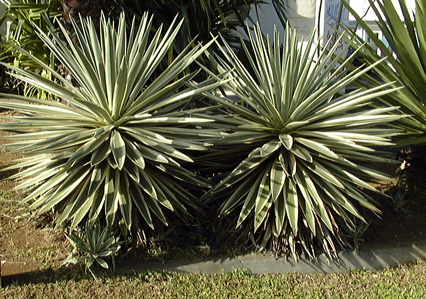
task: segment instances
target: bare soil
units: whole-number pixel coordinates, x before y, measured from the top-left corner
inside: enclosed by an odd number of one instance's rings
[[[18,193],[13,190],[17,183],[7,178],[14,173],[10,171],[0,171],[0,260],[2,261],[1,272],[2,276],[9,276],[57,266],[64,260],[66,256],[65,240],[63,234],[51,227],[41,219],[35,218],[29,214],[26,206],[22,204]],[[0,170],[4,168],[20,157],[18,154],[13,153],[3,146],[8,142],[1,137],[11,134],[3,131],[0,131]],[[0,112],[0,121],[4,121],[3,116],[10,115],[10,112]]]

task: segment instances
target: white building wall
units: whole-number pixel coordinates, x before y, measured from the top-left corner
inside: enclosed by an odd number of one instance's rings
[[[322,34],[324,30],[324,22],[326,18],[328,22],[333,18],[337,17],[341,3],[340,0],[285,0],[286,4],[288,8],[287,12],[287,16],[292,27],[296,28],[299,32],[307,37],[311,35],[311,32],[319,26]],[[282,29],[279,19],[275,11],[271,0],[266,0],[267,3],[262,5],[259,10],[252,9],[250,15],[253,19],[257,19],[262,26],[264,32],[268,34],[272,34],[275,25],[278,29]],[[343,13],[343,20],[348,19],[348,14]]]
[[[363,20],[366,21],[376,21],[377,19],[376,15],[373,10],[370,6],[370,2],[367,0],[351,0],[350,3],[351,7],[356,11],[358,15],[362,16]],[[415,8],[415,0],[405,0],[409,9],[414,12]],[[393,3],[400,15],[401,16],[402,16],[401,12],[399,8],[399,0],[392,0]],[[350,20],[355,22],[355,18],[351,15],[350,14]]]
[[[355,10],[358,15],[362,17],[363,21],[365,21],[377,36],[379,38],[386,44],[387,42],[382,33],[379,27],[376,22],[378,19],[368,0],[352,0],[350,3],[351,7]],[[372,42],[368,35],[357,23],[354,17],[350,14],[349,21],[349,26],[356,30],[357,35],[361,37],[368,43],[372,43]],[[414,0],[405,0],[407,4],[408,9],[414,14],[416,4]],[[400,18],[403,18],[399,3],[399,0],[392,0],[393,4],[400,16]],[[374,44],[370,44],[370,45],[374,47]]]
[[[335,33],[336,21],[340,16],[340,22],[345,25],[349,25],[349,13],[342,5],[340,0],[285,0],[287,7],[287,15],[290,25],[297,30],[300,35],[306,40],[310,37],[313,31],[316,30],[317,38],[322,38],[322,43],[325,44],[327,40],[335,38]],[[271,36],[274,26],[282,32],[283,28],[275,11],[271,0],[267,0],[268,4],[264,4],[258,11],[252,9],[250,16],[254,19],[258,19],[262,27],[263,31]],[[339,48],[343,49],[344,45],[343,41]]]
[[[327,2],[334,6],[339,4],[341,0],[286,0],[288,7],[288,16],[301,31],[311,32],[316,25],[312,20],[318,14],[320,3],[322,2],[323,6],[327,6]],[[278,17],[276,14],[271,0],[266,0],[267,3],[262,5],[260,10],[258,10],[259,16],[259,20],[266,33],[271,33],[275,23],[278,28],[282,28]],[[351,7],[366,21],[375,21],[377,18],[374,12],[370,7],[370,2],[367,0],[349,0]],[[404,0],[407,2],[407,6],[413,11],[415,10],[415,0]],[[252,8],[250,15],[252,18],[257,19],[256,11]],[[398,0],[392,0],[395,7],[399,8]],[[350,14],[349,20],[354,21],[354,17]]]
[[[261,24],[264,33],[272,36],[274,25],[281,33],[283,30],[283,26],[282,26],[273,6],[270,0],[267,0],[268,3],[262,5],[255,10],[253,5],[250,11],[250,16],[252,20]]]
[[[335,19],[338,17],[338,13],[341,5],[341,0],[285,0],[288,8],[287,14],[291,26],[297,29],[299,33],[303,35],[305,40],[308,38],[314,29],[318,31],[318,35],[322,35],[324,43],[335,32],[332,27],[336,25]],[[267,4],[262,5],[258,11],[251,9],[250,16],[254,19],[258,19],[265,33],[271,35],[275,25],[279,31],[283,30],[282,26],[272,4],[272,0],[266,0]],[[368,0],[348,0],[351,6],[369,25],[377,35],[381,38],[381,33],[379,28],[376,24],[377,17]],[[369,39],[367,35],[356,23],[355,18],[346,11],[341,18],[342,23],[353,28],[357,28],[357,34],[368,42]],[[414,12],[415,10],[415,0],[405,0],[409,9]],[[391,0],[399,12],[399,0]]]

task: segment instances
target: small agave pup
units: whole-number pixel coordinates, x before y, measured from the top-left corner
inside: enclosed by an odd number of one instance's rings
[[[182,218],[189,215],[188,207],[197,208],[197,199],[187,190],[187,186],[206,186],[205,182],[180,165],[181,161],[192,162],[186,150],[205,150],[202,139],[215,134],[212,130],[200,130],[189,125],[211,122],[207,119],[191,117],[183,108],[190,98],[220,85],[217,81],[197,83],[190,82],[196,73],[184,74],[185,69],[209,46],[189,46],[164,69],[160,68],[181,24],[171,26],[167,31],[157,30],[154,35],[151,26],[152,19],[146,13],[138,26],[134,22],[129,32],[126,28],[125,17],[121,16],[117,25],[102,17],[99,35],[90,19],[82,19],[80,28],[74,24],[79,46],[70,39],[62,27],[63,34],[68,40],[68,44],[64,45],[58,35],[52,32],[49,36],[40,32],[40,36],[55,56],[69,71],[78,87],[72,85],[53,70],[39,62],[45,69],[51,72],[61,84],[50,81],[36,74],[9,66],[13,71],[12,75],[21,80],[44,90],[61,101],[44,101],[22,96],[4,94],[1,96],[22,100],[15,103],[1,103],[2,107],[16,110],[21,115],[11,117],[11,122],[3,124],[0,129],[20,133],[8,138],[13,141],[9,146],[30,156],[11,168],[24,169],[13,177],[21,182],[16,189],[24,190],[31,209],[36,209],[41,213],[53,209],[57,215],[56,222],[75,226],[83,222],[104,218],[109,226],[119,225],[124,232],[131,229],[136,216],[140,215],[146,224],[135,229],[151,227],[162,222],[167,225],[165,209]]]
[[[301,251],[313,258],[319,246],[330,258],[336,254],[336,245],[344,241],[343,233],[355,230],[357,218],[363,220],[358,207],[362,206],[377,212],[373,200],[363,190],[376,191],[368,182],[387,177],[365,166],[367,162],[388,162],[370,147],[390,145],[390,136],[397,134],[394,130],[386,129],[386,124],[402,116],[390,113],[397,108],[374,108],[374,99],[393,91],[386,86],[370,89],[359,89],[347,94],[340,93],[348,85],[369,69],[346,72],[344,65],[350,58],[342,64],[338,63],[342,57],[332,55],[337,45],[327,51],[316,48],[312,37],[305,47],[299,44],[295,31],[287,27],[284,42],[281,47],[279,34],[275,31],[272,43],[262,35],[259,26],[249,36],[251,49],[245,48],[251,69],[245,67],[226,43],[221,54],[216,60],[220,72],[228,70],[234,79],[224,86],[240,99],[233,101],[213,94],[208,96],[221,105],[226,116],[217,117],[218,122],[227,119],[226,125],[234,124],[234,130],[215,142],[216,153],[204,157],[224,162],[228,156],[241,162],[209,191],[203,198],[211,205],[220,204],[219,214],[224,217],[234,217],[235,225],[250,230],[260,248],[271,248],[279,252],[290,252],[296,257]],[[319,53],[317,57],[312,57],[310,53]]]

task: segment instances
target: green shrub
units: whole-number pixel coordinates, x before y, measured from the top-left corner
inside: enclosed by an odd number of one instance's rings
[[[48,65],[53,69],[57,69],[57,62],[46,46],[42,41],[37,34],[37,28],[43,30],[46,34],[52,25],[50,21],[59,16],[61,8],[58,0],[11,0],[9,1],[0,1],[6,6],[6,10],[3,16],[0,16],[0,25],[6,26],[6,33],[1,39],[1,44],[0,61],[8,63],[20,68],[32,71],[44,76],[45,78],[52,79],[51,74],[45,70],[38,64],[24,53],[15,47],[20,47]],[[47,95],[43,90],[39,90],[31,85],[16,79],[9,83],[9,88],[8,92],[19,93],[46,99]]]
[[[193,96],[217,87],[221,82],[190,82],[196,73],[181,74],[209,46],[189,46],[163,70],[158,68],[172,45],[181,24],[175,23],[164,32],[160,27],[152,37],[152,17],[145,13],[138,27],[134,21],[132,27],[127,29],[123,13],[115,29],[114,23],[102,17],[99,36],[91,19],[81,20],[81,29],[74,23],[79,46],[62,31],[68,42],[64,45],[58,34],[51,31],[49,35],[39,31],[40,37],[53,54],[68,70],[78,85],[74,86],[47,65],[26,52],[61,84],[49,80],[35,73],[10,66],[14,77],[45,91],[61,101],[45,101],[23,96],[2,94],[20,101],[0,104],[5,108],[17,110],[22,115],[11,117],[12,122],[1,125],[0,129],[20,133],[10,138],[13,142],[10,146],[28,156],[12,167],[25,169],[13,177],[21,181],[17,188],[26,191],[26,201],[31,203],[30,208],[42,213],[52,209],[57,215],[56,222],[74,227],[83,222],[92,222],[99,217],[104,218],[109,228],[120,224],[122,233],[131,230],[133,223],[138,219],[137,229],[153,228],[161,224],[168,225],[167,214],[175,215],[183,220],[188,219],[190,212],[198,209],[197,198],[186,188],[193,186],[207,186],[205,182],[180,164],[193,162],[187,150],[205,150],[202,140],[207,136],[217,134],[210,130],[202,130],[190,125],[208,123],[209,119],[191,117],[185,107]]]
[[[313,258],[318,247],[329,256],[334,256],[339,245],[348,244],[344,236],[345,231],[356,231],[356,218],[365,221],[360,211],[359,206],[378,212],[373,199],[365,191],[377,191],[368,183],[375,180],[387,180],[386,176],[366,166],[366,162],[388,162],[371,147],[391,145],[390,138],[396,131],[383,127],[401,116],[391,114],[396,108],[374,108],[373,102],[375,98],[393,91],[388,85],[369,89],[359,89],[346,94],[341,92],[345,87],[374,66],[349,72],[344,71],[350,57],[342,64],[337,64],[344,52],[335,57],[333,53],[337,46],[333,46],[329,52],[316,47],[312,36],[305,48],[299,44],[294,30],[287,28],[281,47],[279,34],[275,31],[272,43],[262,35],[261,30],[258,26],[249,36],[252,52],[245,48],[251,66],[244,66],[229,46],[222,49],[222,58],[216,58],[219,71],[228,71],[233,80],[225,85],[228,90],[237,96],[237,101],[214,95],[208,96],[222,106],[222,115],[215,118],[226,127],[235,128],[214,143],[215,152],[204,157],[213,161],[221,161],[223,170],[237,161],[237,165],[226,175],[218,173],[217,177],[222,179],[203,197],[209,205],[220,204],[219,213],[224,219],[231,218],[235,226],[251,233],[246,236],[246,241],[253,239],[259,247],[292,254],[296,257],[301,251]],[[319,53],[316,58],[312,53]]]

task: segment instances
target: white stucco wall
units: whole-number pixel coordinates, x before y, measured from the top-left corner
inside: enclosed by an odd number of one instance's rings
[[[384,37],[379,27],[376,22],[378,19],[368,0],[351,0],[350,5],[351,3],[352,8],[356,11],[358,15],[362,17],[363,21],[365,21],[373,31],[383,42],[388,43]],[[371,43],[372,47],[374,45],[366,32],[359,26],[357,26],[357,23],[354,17],[351,14],[349,18],[349,24],[351,28],[356,28],[356,32],[358,36],[362,37],[367,43]],[[415,0],[405,0],[408,8],[414,14],[416,3],[415,5]],[[392,0],[393,4],[402,19],[402,14],[398,0]]]
[[[317,20],[313,20],[317,16],[320,9],[321,0],[286,0],[288,7],[288,16],[291,21],[293,26],[297,28],[302,33],[309,35],[310,33],[318,24]],[[257,15],[265,33],[271,34],[275,24],[278,29],[282,29],[279,19],[275,11],[271,0],[266,0],[267,4],[262,5],[260,10],[256,12],[253,8],[250,13],[250,15],[253,19],[257,19]],[[359,15],[363,16],[363,20],[368,21],[375,21],[377,18],[374,12],[370,7],[370,2],[367,0],[350,0],[349,2],[351,6]],[[340,0],[322,0],[323,6],[321,11],[324,13],[324,7],[329,6],[334,6],[333,10],[336,11],[335,6],[340,4]],[[406,0],[408,8],[413,11],[415,10],[415,0]],[[344,19],[348,18],[350,21],[354,21],[354,17],[351,15],[345,15]],[[398,0],[392,0],[396,8],[399,8]]]
[[[288,7],[287,15],[293,28],[297,29],[299,33],[303,35],[305,40],[309,37],[312,31],[316,28],[318,35],[323,37],[323,45],[329,38],[333,36],[334,30],[332,26],[336,24],[335,19],[338,14],[341,0],[285,0]],[[271,35],[275,25],[279,31],[283,30],[282,26],[272,4],[272,0],[265,0],[269,3],[263,5],[260,10],[256,11],[252,9],[250,15],[253,19],[258,19],[265,33]],[[366,0],[348,0],[351,6],[369,25],[379,38],[386,42],[382,35],[380,29],[376,23],[377,17],[370,5],[370,1]],[[346,11],[342,16],[342,23],[356,29],[358,35],[362,37],[365,41],[370,43],[371,40],[366,33],[356,22],[353,16]],[[409,9],[413,12],[415,11],[415,0],[405,0]],[[400,12],[399,0],[392,0],[396,9]],[[344,48],[343,41],[340,49]]]
[[[250,11],[250,17],[255,21],[259,22],[262,26],[263,30],[266,34],[272,35],[274,26],[276,26],[278,30],[282,32],[282,26],[278,17],[270,0],[267,0],[268,4],[264,4],[259,7],[258,9],[254,9],[254,6]]]
[[[336,26],[336,20],[340,15],[341,19],[341,23],[348,25],[349,23],[349,14],[346,9],[340,10],[342,6],[340,0],[285,0],[288,8],[287,12],[287,16],[292,27],[294,28],[303,36],[304,40],[308,39],[314,30],[316,30],[318,37],[322,37],[323,43],[334,36],[335,31],[332,26]],[[275,25],[279,31],[283,29],[281,24],[272,4],[272,0],[267,0],[268,4],[264,4],[259,11],[252,9],[250,16],[254,19],[258,19],[265,33],[271,35]],[[342,42],[341,49],[344,46]]]
[[[351,0],[350,3],[351,7],[356,11],[358,15],[362,16],[364,21],[376,21],[377,19],[376,14],[375,14],[373,9],[371,9],[369,0]],[[416,10],[415,9],[415,0],[405,0],[409,9],[412,11]],[[400,7],[398,2],[400,2],[397,0],[392,0],[393,3],[397,10],[400,14],[401,15]],[[350,14],[350,19],[351,21],[355,20],[353,16],[351,15]]]

